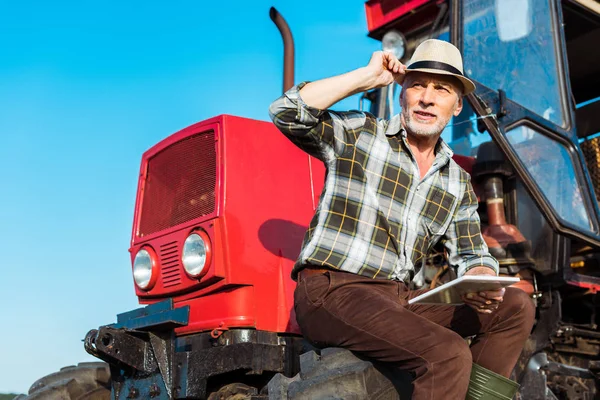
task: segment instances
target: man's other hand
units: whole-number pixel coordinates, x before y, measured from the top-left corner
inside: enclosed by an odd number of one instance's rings
[[[389,85],[395,81],[400,85],[404,79],[406,68],[391,52],[377,51],[373,53],[373,54],[366,68],[370,73],[372,80],[373,78],[372,88],[380,88]]]
[[[478,293],[469,293],[463,296],[463,301],[478,312],[487,314],[491,313],[497,309],[499,305],[503,300],[505,289],[503,288],[498,290],[480,292]],[[489,275],[496,276],[496,273],[491,268],[485,267],[474,267],[464,274],[467,275]]]

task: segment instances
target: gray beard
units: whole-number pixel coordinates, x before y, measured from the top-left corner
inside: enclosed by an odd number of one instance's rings
[[[439,136],[442,132],[448,123],[451,117],[450,115],[446,120],[440,120],[439,116],[435,124],[428,126],[419,125],[412,120],[409,110],[403,108],[402,113],[406,126],[407,131],[416,136],[425,137],[430,137]]]

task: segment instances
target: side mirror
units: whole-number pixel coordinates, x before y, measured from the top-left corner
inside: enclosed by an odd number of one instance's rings
[[[533,26],[531,0],[495,0],[495,12],[496,22],[499,39],[503,42],[508,42],[518,40],[528,36],[531,32]]]

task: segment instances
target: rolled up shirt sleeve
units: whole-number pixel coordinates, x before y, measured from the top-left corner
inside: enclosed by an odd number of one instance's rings
[[[448,252],[448,261],[450,265],[456,268],[458,277],[462,276],[471,269],[477,267],[487,267],[493,270],[497,276],[499,269],[498,261],[494,257],[489,254],[488,248],[481,234],[479,216],[477,212],[478,203],[477,198],[473,190],[470,180],[467,180],[465,192],[454,218],[443,238],[443,243]]]
[[[303,82],[289,89],[286,93],[271,104],[269,112],[271,118],[280,131],[301,149],[323,161],[328,161],[344,153],[347,146],[355,143],[360,133],[360,129],[364,124],[366,117],[364,113],[359,111],[339,112],[317,109],[309,106],[302,99],[299,92],[308,82]]]

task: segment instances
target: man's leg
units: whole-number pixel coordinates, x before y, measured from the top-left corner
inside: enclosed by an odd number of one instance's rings
[[[319,347],[342,347],[376,360],[413,372],[413,399],[464,399],[467,390],[472,360],[469,348],[464,340],[456,333],[407,310],[400,298],[407,298],[407,288],[401,283],[383,280],[374,280],[343,272],[332,272],[322,275],[313,275],[299,282],[295,294],[295,309],[298,322],[305,337]]]
[[[463,337],[476,335],[471,346],[473,361],[482,366],[508,378],[515,365],[533,326],[535,314],[535,308],[531,299],[525,292],[519,289],[508,287],[505,292],[504,300],[495,311],[490,314],[479,313],[468,306],[408,305],[409,310],[435,323],[453,330]],[[422,291],[415,291],[409,293],[408,298],[413,298]]]

